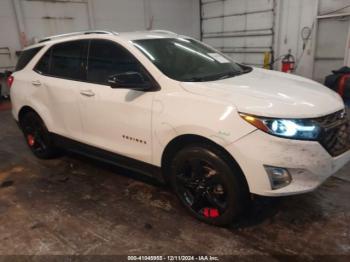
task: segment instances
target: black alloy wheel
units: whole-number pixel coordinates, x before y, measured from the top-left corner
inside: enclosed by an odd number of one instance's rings
[[[240,170],[226,160],[224,155],[221,151],[209,146],[190,146],[180,151],[175,157],[172,163],[171,170],[171,183],[175,192],[180,200],[191,213],[197,218],[210,224],[219,225],[226,225],[230,223],[240,214],[247,199],[248,192],[246,184],[240,179],[242,174]]]
[[[20,120],[20,125],[22,129],[27,144],[33,153],[39,158],[44,159],[48,159],[56,157],[58,152],[54,146],[52,142],[51,136],[42,120],[36,113],[32,112],[27,112]]]

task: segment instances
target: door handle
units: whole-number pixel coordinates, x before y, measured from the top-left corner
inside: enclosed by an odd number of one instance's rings
[[[37,86],[41,86],[41,82],[38,80],[34,80],[36,81],[32,81],[32,85]]]
[[[89,90],[82,90],[84,91],[80,91],[80,94],[87,97],[91,97],[95,96],[95,93],[93,91]]]

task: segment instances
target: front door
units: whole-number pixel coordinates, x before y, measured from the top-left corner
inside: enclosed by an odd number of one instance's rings
[[[125,49],[114,42],[106,40],[93,40],[90,42],[87,74],[87,83],[79,90],[80,94],[79,102],[83,128],[83,138],[87,144],[128,157],[146,162],[151,162],[151,125],[153,92],[147,92],[118,88],[111,88],[107,81],[109,77],[116,74],[126,72],[139,72],[144,74],[138,61]]]

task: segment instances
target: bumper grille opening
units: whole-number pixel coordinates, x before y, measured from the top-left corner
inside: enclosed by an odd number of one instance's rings
[[[321,145],[328,151],[331,156],[335,157],[340,155],[344,153],[350,149],[350,123],[348,118],[344,111],[340,111],[335,113],[315,120],[317,122],[321,125],[323,129],[323,133],[320,140]]]

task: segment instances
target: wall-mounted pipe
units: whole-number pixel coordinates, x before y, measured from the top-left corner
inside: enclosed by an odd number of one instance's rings
[[[317,16],[318,19],[327,19],[332,18],[343,17],[350,16],[350,13],[338,13],[340,14],[335,14],[325,15]]]
[[[89,29],[91,30],[96,29],[95,19],[94,18],[94,11],[93,0],[87,0],[87,5],[88,17]]]
[[[23,48],[27,45],[27,40],[25,30],[23,14],[21,5],[20,0],[12,0],[13,5],[15,13],[17,25],[18,26],[19,40],[22,49]]]
[[[202,0],[198,0],[199,2],[199,14],[200,22],[199,20],[200,24],[200,41],[204,40],[203,39],[202,35],[203,35],[202,15],[203,9]]]

